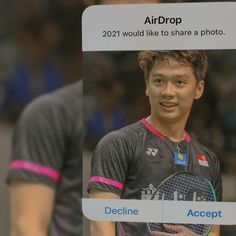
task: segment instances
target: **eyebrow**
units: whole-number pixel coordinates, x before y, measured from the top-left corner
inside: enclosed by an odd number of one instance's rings
[[[172,78],[179,79],[179,78],[184,79],[182,78],[187,78],[187,75],[185,74],[178,74],[170,77]],[[167,75],[160,73],[153,73],[152,76],[155,77],[169,77]]]
[[[159,77],[164,77],[165,75],[161,73],[153,73],[152,76]]]

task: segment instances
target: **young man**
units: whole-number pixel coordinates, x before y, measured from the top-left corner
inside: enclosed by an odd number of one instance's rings
[[[150,195],[145,194],[145,190],[158,187],[163,180],[175,172],[186,170],[199,174],[210,180],[216,191],[218,201],[221,200],[222,191],[220,169],[218,160],[214,153],[194,139],[185,131],[186,124],[192,105],[193,101],[198,99],[202,96],[204,88],[204,79],[207,69],[208,64],[206,54],[202,51],[144,51],[138,54],[138,61],[141,68],[144,72],[146,87],[146,94],[149,98],[151,111],[148,117],[137,122],[122,129],[108,134],[98,144],[93,154],[91,176],[88,189],[92,198],[150,199]],[[118,236],[122,235],[131,236],[145,236],[149,234],[144,223],[104,222],[99,222],[93,221],[91,224],[91,236]],[[185,227],[181,226],[167,226],[165,227],[174,231],[180,236],[194,236],[197,235]],[[208,166],[202,166],[196,157],[200,155],[205,156]],[[209,236],[219,236],[219,226],[213,226]],[[186,154],[186,159],[184,162],[178,162],[176,153]],[[153,235],[167,236],[172,234],[156,232]]]
[[[81,206],[82,184],[82,80],[71,85],[67,86],[47,95],[41,96],[28,105],[21,115],[13,136],[12,157],[9,167],[8,179],[10,194],[11,236],[77,236],[82,235],[82,217]]]

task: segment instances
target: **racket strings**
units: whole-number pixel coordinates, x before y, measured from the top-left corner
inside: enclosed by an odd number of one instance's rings
[[[186,201],[214,201],[214,195],[211,187],[208,181],[197,175],[186,172],[176,174],[170,178],[169,178],[162,184],[160,186],[157,190],[152,197],[153,200],[165,200]],[[209,227],[208,225],[196,224],[188,224],[183,226],[190,228],[194,232],[198,234],[202,234],[206,232]],[[165,229],[161,223],[150,223],[148,224],[150,231],[157,231],[171,233],[176,233]]]

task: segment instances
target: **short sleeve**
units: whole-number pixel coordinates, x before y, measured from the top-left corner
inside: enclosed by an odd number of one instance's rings
[[[89,183],[88,187],[88,191],[92,189],[96,189],[114,193],[120,196],[123,190],[125,185],[125,181],[130,161],[133,155],[131,146],[129,141],[126,136],[118,132],[120,131],[116,131],[109,134],[102,139],[98,144],[93,154],[91,168],[91,174]]]
[[[46,95],[34,101],[25,109],[20,117],[13,134],[12,145],[12,152],[7,179],[8,183],[13,180],[25,180],[45,184],[54,188],[60,179],[60,173],[63,163],[63,158],[65,147],[63,124],[63,116],[55,103]]]

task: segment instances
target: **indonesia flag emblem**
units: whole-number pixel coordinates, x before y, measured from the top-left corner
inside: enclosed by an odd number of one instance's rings
[[[197,157],[198,163],[203,166],[209,167],[208,160],[207,162],[207,157],[203,155],[198,154]]]

